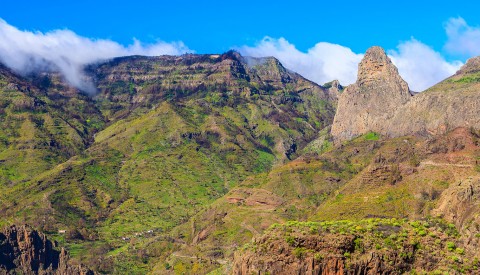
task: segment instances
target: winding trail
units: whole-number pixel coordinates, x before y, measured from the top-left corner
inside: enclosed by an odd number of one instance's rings
[[[427,166],[445,167],[451,167],[468,168],[473,168],[474,166],[475,165],[466,164],[462,164],[444,163],[439,163],[431,161],[424,161],[420,163],[420,167]]]

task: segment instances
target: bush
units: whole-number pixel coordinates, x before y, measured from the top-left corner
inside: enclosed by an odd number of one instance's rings
[[[449,251],[454,251],[456,247],[455,243],[454,243],[450,241],[446,243],[446,246]]]
[[[301,259],[303,258],[306,253],[306,249],[302,247],[297,247],[293,250],[293,254],[296,258]]]
[[[364,138],[365,140],[374,141],[379,140],[380,136],[376,133],[374,132],[370,132],[366,134],[365,134]]]

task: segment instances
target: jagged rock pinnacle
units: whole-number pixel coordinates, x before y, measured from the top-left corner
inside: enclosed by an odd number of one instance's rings
[[[478,83],[475,78],[462,77],[467,74],[480,72],[480,57],[472,58],[458,71],[456,76],[412,97],[407,84],[400,76],[397,69],[385,53],[380,47],[372,47],[366,53],[359,66],[357,82],[347,87],[339,98],[337,110],[331,130],[332,135],[336,143],[351,139],[369,132],[376,132],[384,136],[391,137],[414,134],[423,135],[432,135],[441,134],[458,127],[478,128],[480,124],[479,118]],[[460,81],[457,85],[455,81]]]
[[[385,132],[384,125],[385,120],[389,119],[393,114],[395,109],[405,104],[411,97],[408,85],[400,76],[397,69],[388,57],[382,48],[377,46],[368,49],[359,66],[357,82],[347,87],[340,97],[337,111],[332,128],[332,134],[337,141],[346,140],[370,131]]]
[[[404,80],[400,77],[397,69],[381,47],[375,46],[368,49],[359,65],[357,83],[360,86],[371,84],[376,85],[380,82],[395,82],[400,85],[401,85],[403,89],[408,88],[408,86]]]

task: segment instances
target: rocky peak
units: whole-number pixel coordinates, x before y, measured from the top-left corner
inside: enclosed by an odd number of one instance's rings
[[[220,56],[220,60],[224,60],[229,59],[236,61],[241,61],[242,59],[242,57],[240,53],[234,50],[231,50],[226,52]]]
[[[279,85],[292,82],[295,78],[295,74],[290,72],[281,64],[279,60],[273,57],[263,57],[259,58],[255,57],[244,57],[244,61],[250,70],[252,70],[255,74],[259,76],[261,80],[270,83],[275,83]]]
[[[397,108],[407,103],[411,97],[408,85],[400,76],[397,69],[388,57],[383,49],[377,46],[369,49],[362,60],[359,65],[357,82],[346,88],[339,98],[338,108],[332,128],[332,134],[337,141],[346,140],[371,131],[383,133],[388,131],[384,122],[392,117]]]
[[[400,76],[397,69],[385,52],[381,47],[375,46],[368,49],[358,67],[357,85],[362,86],[373,86],[386,85],[384,84],[398,86],[399,89],[392,89],[391,92],[399,92],[399,94],[407,97],[410,95],[408,85]]]
[[[474,57],[467,60],[466,64],[462,66],[460,70],[456,73],[459,74],[464,74],[471,73],[480,72],[480,56],[476,57]]]

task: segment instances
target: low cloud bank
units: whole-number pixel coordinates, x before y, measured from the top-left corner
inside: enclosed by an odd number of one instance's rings
[[[245,46],[237,48],[242,55],[258,57],[273,56],[277,58],[287,68],[294,71],[315,82],[321,84],[337,79],[343,84],[350,84],[356,81],[356,77],[358,64],[361,60],[364,54],[356,54],[350,49],[340,45],[323,42],[317,44],[306,52],[302,52],[284,38],[275,39],[270,37],[266,37],[254,47]]]
[[[46,33],[26,31],[22,31],[0,19],[0,62],[21,73],[26,74],[38,70],[53,70],[60,71],[68,82],[80,89],[89,93],[95,93],[94,85],[88,82],[82,72],[83,67],[88,64],[120,56],[137,55],[155,56],[160,55],[177,55],[193,51],[181,42],[175,42],[169,43],[160,41],[154,44],[144,44],[137,40],[127,47],[113,41],[104,39],[93,39],[80,36],[69,30],[56,30]],[[295,45],[283,38],[276,38],[266,37],[254,46],[244,46],[236,48],[244,55],[258,57],[273,56],[279,59],[285,67],[298,73],[315,82],[321,84],[337,79],[345,86],[356,81],[358,64],[364,53],[356,53],[349,48],[341,45],[321,41],[306,51],[298,50]],[[387,53],[398,68],[401,76],[408,82],[411,89],[415,91],[422,91],[451,75],[463,65],[461,61],[449,61],[440,53],[416,39],[412,38],[401,43],[394,49],[387,49]],[[446,52],[467,57],[480,54],[480,28],[469,26],[465,20],[459,17],[449,19],[444,25],[448,40],[444,46]]]
[[[238,50],[244,55],[248,55],[257,57],[268,56],[273,56],[279,59],[285,67],[296,72],[317,83],[322,84],[332,80],[337,79],[344,85],[353,84],[356,80],[357,76],[358,64],[364,55],[360,53],[355,53],[349,48],[340,45],[324,42],[317,43],[316,45],[305,52],[299,50],[284,38],[275,39],[267,36],[254,47],[247,46],[239,47]],[[411,40],[402,43],[397,46],[397,49],[389,50],[387,52],[392,61],[398,68],[400,74],[407,82],[412,90],[417,91],[422,91],[455,73],[463,63],[459,61],[448,62],[442,55],[423,43],[412,38]]]
[[[27,74],[39,70],[53,70],[60,71],[68,82],[79,89],[89,93],[94,93],[95,89],[92,83],[88,82],[83,74],[82,70],[85,65],[119,56],[138,55],[156,56],[159,55],[176,55],[191,51],[181,42],[177,42],[169,43],[160,41],[154,44],[142,44],[139,40],[134,40],[133,44],[126,47],[110,40],[86,38],[78,35],[71,31],[67,30],[55,30],[47,33],[24,31],[20,30],[1,19],[0,20],[0,61],[9,67],[22,74]]]

